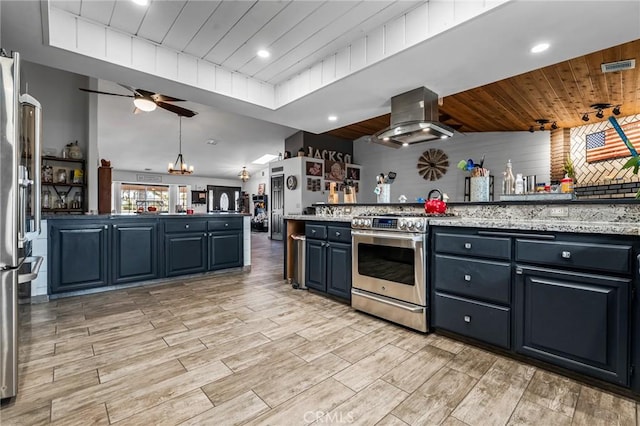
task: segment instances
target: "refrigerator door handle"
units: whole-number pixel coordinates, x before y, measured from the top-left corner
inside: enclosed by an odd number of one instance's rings
[[[19,98],[20,104],[28,104],[33,106],[35,111],[34,124],[34,147],[32,155],[33,163],[32,179],[30,181],[26,176],[26,184],[33,186],[31,193],[32,197],[32,201],[31,205],[33,210],[34,225],[32,230],[19,236],[19,241],[32,240],[36,238],[41,232],[41,178],[40,174],[41,168],[42,121],[42,110],[40,102],[28,94],[22,94]],[[22,229],[26,230],[26,206],[27,202],[23,199],[25,211],[21,219],[23,225]]]
[[[18,276],[18,283],[20,284],[28,282],[33,280],[37,277],[44,258],[41,256],[31,256],[24,259],[23,263],[31,263],[32,265],[30,273],[20,274]]]

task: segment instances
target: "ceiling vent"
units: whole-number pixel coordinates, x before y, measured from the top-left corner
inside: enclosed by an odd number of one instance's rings
[[[633,69],[635,68],[635,59],[628,59],[628,60],[606,63],[601,64],[601,68],[603,73],[621,71]]]

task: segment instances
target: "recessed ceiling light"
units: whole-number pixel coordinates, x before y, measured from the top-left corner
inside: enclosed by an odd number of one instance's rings
[[[333,122],[337,121],[338,117],[337,119],[337,116],[333,115],[329,115],[331,116],[328,116],[328,120]]]
[[[147,6],[149,2],[147,1],[149,0],[131,0],[136,4],[137,4],[141,6]]]
[[[151,171],[153,169],[149,168],[146,168],[143,170],[147,171]]]
[[[214,139],[210,139],[206,141],[207,144],[212,145],[217,145],[218,143],[218,141]]]
[[[258,57],[262,58],[266,58],[270,57],[270,52],[264,49],[262,49],[257,52]]]
[[[253,161],[252,160],[252,164],[266,164],[279,157],[276,155],[270,154],[266,154]]]
[[[531,53],[540,53],[546,50],[550,47],[550,44],[548,43],[539,43],[531,48]]]

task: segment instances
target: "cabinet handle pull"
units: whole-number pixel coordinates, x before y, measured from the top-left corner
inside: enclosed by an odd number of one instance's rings
[[[330,244],[328,243],[327,242],[325,246],[327,247],[330,247]]]
[[[471,243],[467,242],[464,244],[464,248],[467,249],[471,249],[472,245]]]
[[[467,274],[464,275],[464,280],[468,282],[472,281],[471,280],[471,275]]]
[[[204,233],[203,236],[208,236],[208,234],[206,233]],[[210,234],[209,235],[210,237]]]
[[[187,230],[189,228],[189,224],[186,224],[185,227]]]
[[[325,242],[321,242],[321,246],[324,247],[326,243]]]
[[[317,230],[313,229],[310,231],[314,234],[317,232],[315,231]]]
[[[228,227],[228,223],[225,223],[225,227]]]
[[[114,225],[113,228],[116,229],[118,228],[118,225]]]
[[[466,323],[470,323],[471,321],[471,316],[467,315],[464,316],[464,320]]]
[[[104,229],[108,229],[108,225],[104,225]]]
[[[336,231],[335,235],[339,237],[341,234],[341,233]]]
[[[562,258],[566,259],[570,259],[571,257],[571,252],[569,251],[562,251],[562,255],[561,253]]]

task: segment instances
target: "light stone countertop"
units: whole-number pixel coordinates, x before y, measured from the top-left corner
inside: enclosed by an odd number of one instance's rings
[[[284,219],[290,220],[311,221],[339,222],[350,222],[353,216],[329,216],[307,215],[285,215]]]
[[[555,220],[532,220],[498,219],[479,218],[454,216],[456,217],[429,217],[429,226],[477,227],[484,228],[537,231],[569,232],[578,233],[608,234],[623,235],[640,235],[640,224],[633,222],[598,222]],[[327,222],[351,222],[351,216],[325,216],[303,215],[285,215],[285,219],[292,220]]]
[[[526,220],[504,219],[494,219],[465,217],[444,217],[442,218],[431,218],[429,221],[430,226],[442,226],[475,227],[499,229],[526,230],[583,233],[605,234],[628,235],[640,235],[640,224],[633,222],[598,222],[576,221],[554,221],[553,217],[548,220]]]

